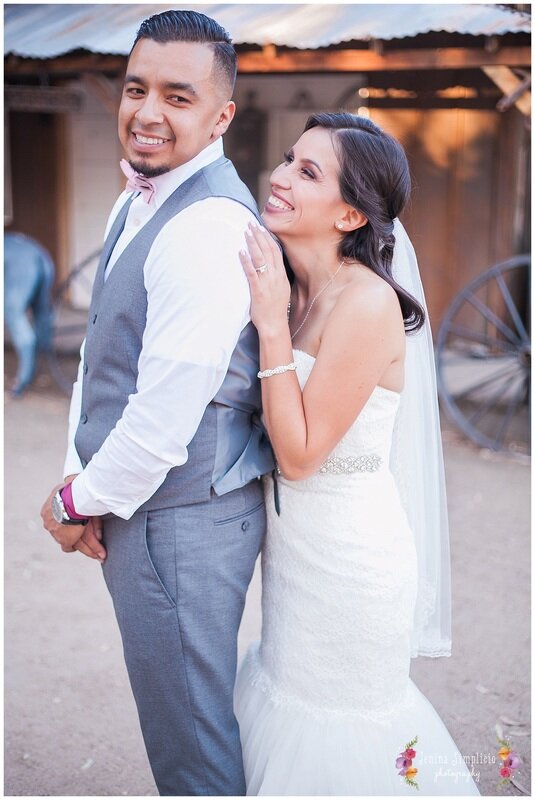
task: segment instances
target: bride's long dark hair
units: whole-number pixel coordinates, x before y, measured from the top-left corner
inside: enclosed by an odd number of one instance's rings
[[[363,214],[368,220],[367,224],[344,235],[341,240],[339,254],[340,258],[356,260],[369,267],[395,290],[399,300],[406,331],[416,331],[424,324],[425,312],[417,300],[395,282],[392,276],[392,261],[395,242],[393,221],[401,212],[410,197],[411,185],[409,167],[405,153],[400,143],[367,118],[341,112],[337,113],[316,113],[309,117],[305,126],[305,131],[315,127],[320,127],[332,133],[333,143],[340,166],[340,190],[343,200]]]

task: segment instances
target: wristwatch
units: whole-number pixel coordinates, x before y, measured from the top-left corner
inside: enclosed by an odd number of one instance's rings
[[[86,525],[90,519],[76,519],[69,517],[62,498],[60,488],[52,498],[51,503],[51,508],[52,514],[56,522],[65,525]]]

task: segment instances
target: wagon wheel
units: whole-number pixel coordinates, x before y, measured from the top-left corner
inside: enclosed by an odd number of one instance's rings
[[[65,280],[59,285],[54,293],[53,304],[54,325],[52,345],[51,349],[47,354],[48,366],[53,377],[60,389],[70,396],[77,371],[80,345],[85,335],[88,311],[86,308],[76,308],[71,301],[70,294],[72,287],[72,282],[75,278],[90,291],[92,284],[92,278],[86,273],[86,268],[98,258],[100,251],[94,251],[78,265],[72,269]]]
[[[441,401],[447,413],[464,434],[476,444],[496,451],[507,450],[529,453],[530,447],[529,417],[531,350],[529,326],[530,314],[530,255],[521,255],[499,263],[471,282],[455,297],[448,310],[438,333],[437,349],[438,388]]]

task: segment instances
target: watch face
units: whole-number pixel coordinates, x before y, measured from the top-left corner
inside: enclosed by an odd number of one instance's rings
[[[62,505],[58,499],[57,495],[54,495],[51,502],[51,508],[52,514],[56,522],[61,524],[64,518]]]

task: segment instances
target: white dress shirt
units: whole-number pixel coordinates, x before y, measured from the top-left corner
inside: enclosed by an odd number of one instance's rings
[[[148,304],[147,318],[138,366],[137,392],[130,396],[121,418],[84,470],[74,445],[74,437],[80,420],[85,340],[81,348],[81,360],[70,404],[68,446],[63,475],[80,473],[71,486],[76,513],[89,516],[109,513],[128,519],[159,488],[171,468],[186,463],[188,456],[187,446],[195,434],[207,406],[221,386],[241,332],[250,320],[250,297],[248,283],[239,259],[239,250],[245,247],[245,229],[254,216],[242,203],[225,198],[209,198],[190,205],[166,223],[155,239],[145,263],[143,272]],[[139,194],[131,204],[124,228],[111,255],[106,271],[106,279],[126,246],[176,188],[198,170],[219,158],[224,152],[220,137],[186,164],[153,179],[157,189],[148,205]],[[111,212],[106,233],[129,195],[124,191]]]

